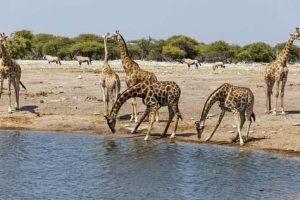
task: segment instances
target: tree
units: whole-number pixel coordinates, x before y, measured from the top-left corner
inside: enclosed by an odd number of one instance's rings
[[[50,34],[41,33],[34,35],[34,36],[32,40],[32,49],[35,59],[41,59],[45,53],[43,52],[44,46],[47,43],[52,40],[54,40],[57,38],[54,35]]]
[[[225,42],[225,41],[219,40],[221,41],[216,41],[211,43],[205,48],[204,49],[204,56],[206,61],[211,62],[221,61],[224,62],[231,61],[234,57],[236,53],[236,48],[238,48],[238,46],[236,45],[231,45]]]
[[[274,55],[272,49],[268,44],[262,42],[258,42],[256,43],[250,44],[243,47],[239,53],[237,54],[236,59],[239,61],[243,61],[262,62],[269,62],[273,60],[274,59]]]
[[[197,47],[199,43],[194,39],[184,35],[176,35],[167,39],[164,46],[163,45],[162,51],[163,55],[172,59],[180,59],[185,57],[190,58],[195,58],[193,57],[197,56]]]
[[[10,54],[12,58],[18,59],[19,58],[24,59],[24,58],[28,59],[32,58],[32,54],[31,50],[32,46],[32,41],[33,35],[31,31],[27,30],[21,30],[13,33],[11,38],[9,39],[8,40],[8,49]]]
[[[55,37],[55,38],[51,40],[44,44],[42,51],[44,55],[47,54],[54,56],[58,56],[61,58],[63,58],[67,56],[70,57],[70,49],[73,42],[70,38],[58,36]]]

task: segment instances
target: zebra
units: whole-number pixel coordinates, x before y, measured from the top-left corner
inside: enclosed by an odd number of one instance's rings
[[[91,59],[88,57],[79,56],[75,55],[74,58],[74,59],[78,61],[80,66],[81,66],[82,63],[87,62],[88,65],[91,64]]]
[[[179,62],[183,64],[187,64],[188,66],[188,68],[189,70],[191,65],[195,65],[198,70],[199,65],[200,67],[201,65],[201,64],[198,60],[194,59],[185,58],[179,61]]]
[[[212,67],[213,71],[217,68],[219,67],[224,68],[225,68],[225,64],[222,62],[215,62]]]
[[[57,64],[61,65],[61,59],[59,57],[55,56],[48,55],[44,55],[44,57],[43,58],[47,60],[50,65],[51,62],[55,62]]]

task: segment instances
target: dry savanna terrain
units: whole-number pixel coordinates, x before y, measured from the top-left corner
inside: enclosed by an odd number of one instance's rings
[[[300,154],[300,66],[290,64],[288,80],[286,87],[285,98],[286,115],[264,115],[265,91],[263,73],[265,66],[261,64],[247,65],[227,65],[225,69],[218,69],[213,72],[210,64],[204,64],[196,70],[193,65],[189,71],[186,65],[176,63],[140,62],[140,66],[144,69],[154,72],[160,80],[174,81],[181,87],[182,93],[179,107],[184,118],[179,123],[176,140],[180,141],[239,146],[239,143],[230,144],[230,139],[237,133],[233,113],[226,113],[221,125],[210,142],[204,142],[204,138],[208,136],[216,124],[220,110],[217,103],[212,109],[206,122],[206,126],[200,142],[196,136],[194,122],[199,119],[203,106],[209,94],[222,84],[227,82],[235,85],[249,87],[255,95],[255,102],[254,111],[256,115],[256,122],[252,124],[250,138],[243,148],[265,149]],[[1,129],[52,131],[94,133],[112,136],[103,116],[103,108],[102,95],[99,83],[99,72],[103,63],[95,61],[89,66],[82,64],[81,69],[76,61],[63,61],[61,66],[54,64],[48,64],[44,61],[18,61],[22,68],[22,80],[28,91],[21,89],[21,95],[20,100],[21,110],[12,114],[7,113],[8,100],[7,93],[7,80],[4,85],[5,89],[0,101]],[[137,134],[128,134],[135,124],[129,121],[131,110],[131,105],[129,101],[124,104],[119,113],[119,119],[116,126],[117,131],[114,137],[144,138],[148,121],[144,122],[140,127],[141,131]],[[151,139],[158,139],[166,124],[168,117],[167,107],[160,109],[160,123],[155,123]],[[110,65],[119,73],[122,83],[122,92],[125,88],[125,74],[119,61],[111,61]],[[139,98],[138,105],[138,110],[140,114],[144,111],[145,107]],[[170,125],[169,134],[173,131],[173,124]],[[243,132],[247,131],[245,126]],[[167,138],[163,140],[171,140]]]

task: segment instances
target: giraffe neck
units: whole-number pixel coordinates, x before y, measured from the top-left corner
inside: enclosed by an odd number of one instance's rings
[[[3,66],[11,67],[10,66],[10,57],[9,57],[7,49],[4,44],[1,45],[2,55],[2,60]]]
[[[139,68],[138,64],[132,60],[130,56],[129,55],[128,49],[126,43],[124,39],[121,35],[119,35],[118,40],[119,45],[120,55],[122,62],[122,64],[126,73],[127,74],[131,72],[131,71]]]
[[[202,122],[204,124],[205,121],[211,108],[214,104],[215,102],[220,101],[224,98],[226,91],[226,84],[224,84],[218,88],[210,95],[206,101],[201,115],[200,122]]]
[[[104,40],[104,49],[105,51],[104,62],[106,62],[107,64],[108,60],[108,56],[107,43],[107,38],[105,35]]]
[[[102,71],[109,70],[110,69],[110,65],[108,63],[108,56],[107,43],[107,39],[105,35],[104,40],[104,51],[105,49],[104,64],[102,70]]]
[[[124,103],[129,99],[135,97],[145,98],[146,94],[146,90],[142,92],[142,88],[144,85],[140,83],[127,89],[120,95],[118,97],[112,108],[111,112],[111,116],[113,114],[117,115],[117,114]]]
[[[289,38],[285,45],[283,49],[279,54],[276,60],[276,62],[282,63],[282,64],[287,62],[288,56],[291,49],[294,41],[295,39],[293,37],[289,37]],[[284,65],[279,65],[282,66],[286,66]]]

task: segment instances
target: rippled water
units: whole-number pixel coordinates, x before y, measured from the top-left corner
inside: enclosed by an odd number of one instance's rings
[[[143,140],[111,138],[93,135],[17,132],[0,132],[0,199],[126,199],[130,200],[137,199],[141,200],[152,199],[282,199],[300,199],[300,157],[286,157],[282,155],[219,146],[179,143],[170,143],[158,141],[143,142]]]

